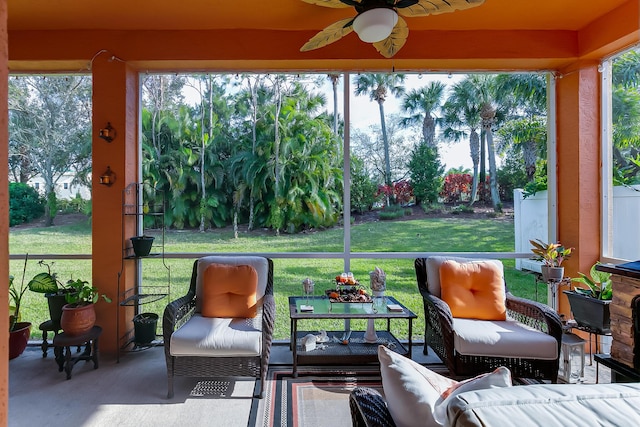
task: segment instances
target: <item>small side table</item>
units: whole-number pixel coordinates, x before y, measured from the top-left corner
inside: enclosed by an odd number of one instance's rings
[[[43,339],[41,347],[43,353],[42,357],[45,358],[47,357],[48,349],[51,345],[49,345],[48,340],[48,332],[53,332],[54,340],[58,333],[61,329],[59,322],[55,322],[51,320],[46,320],[48,321],[42,322],[39,326],[39,330],[41,330]]]
[[[95,326],[86,333],[81,335],[69,336],[63,332],[55,336],[53,342],[55,358],[59,368],[59,372],[66,371],[66,378],[71,380],[71,372],[75,363],[81,360],[92,360],[94,365],[94,369],[98,369],[98,347],[99,338],[103,329],[99,326]],[[86,345],[85,349],[82,353],[72,356],[70,347],[75,346],[82,346]]]
[[[558,378],[568,383],[572,383],[572,379],[577,382],[584,377],[585,349],[586,341],[574,334],[565,332],[562,335],[560,367]],[[574,365],[579,365],[578,376],[572,375],[578,368]]]

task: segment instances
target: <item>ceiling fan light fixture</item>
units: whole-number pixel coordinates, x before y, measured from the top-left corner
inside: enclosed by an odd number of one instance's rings
[[[386,39],[391,33],[398,20],[398,16],[395,10],[387,8],[375,8],[366,11],[358,15],[353,22],[353,28],[363,42],[374,43]]]

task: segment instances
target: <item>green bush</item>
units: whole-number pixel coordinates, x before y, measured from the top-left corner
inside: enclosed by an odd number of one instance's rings
[[[45,201],[35,189],[24,183],[14,183],[9,183],[9,202],[10,226],[21,224],[40,217],[44,214]]]
[[[456,214],[467,213],[475,213],[474,209],[472,207],[465,205],[460,205],[453,207],[451,210],[451,214],[458,215]]]
[[[400,218],[406,215],[405,209],[397,205],[386,207],[378,213],[380,220],[392,220]]]
[[[430,214],[439,214],[443,213],[444,209],[442,205],[437,203],[422,203],[421,207],[425,213]]]
[[[78,193],[75,198],[68,200],[62,199],[57,201],[58,210],[63,213],[85,213],[90,212],[90,201],[82,199],[82,197]]]

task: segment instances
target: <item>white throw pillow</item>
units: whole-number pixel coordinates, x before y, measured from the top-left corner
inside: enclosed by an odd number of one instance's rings
[[[437,424],[444,425],[446,421],[447,411],[447,407],[452,398],[457,395],[469,391],[506,387],[512,387],[512,378],[509,369],[505,367],[498,367],[493,372],[481,375],[458,383],[454,385],[442,395],[438,402],[435,403],[435,407],[433,412],[433,416]]]
[[[445,400],[442,395],[459,382],[438,374],[419,364],[391,350],[384,346],[380,345],[378,351],[383,388],[389,411],[397,427],[414,427],[434,426],[438,425],[433,416],[433,411],[437,402]]]

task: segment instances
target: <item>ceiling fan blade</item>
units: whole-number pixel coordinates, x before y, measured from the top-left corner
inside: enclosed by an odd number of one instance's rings
[[[405,45],[409,32],[408,27],[405,20],[399,16],[398,21],[389,37],[379,42],[373,43],[373,45],[380,54],[388,59],[392,57]]]
[[[303,52],[320,48],[332,43],[340,39],[353,31],[353,22],[354,18],[348,18],[336,22],[325,28],[309,40],[300,50]]]
[[[419,0],[416,4],[406,7],[398,7],[397,11],[400,15],[408,17],[416,17],[441,14],[467,9],[479,6],[483,4],[486,0]]]
[[[348,0],[346,3],[340,0],[301,0],[304,2],[311,4],[316,5],[333,8],[345,8],[355,6],[349,3],[358,3],[360,2],[355,2]]]

